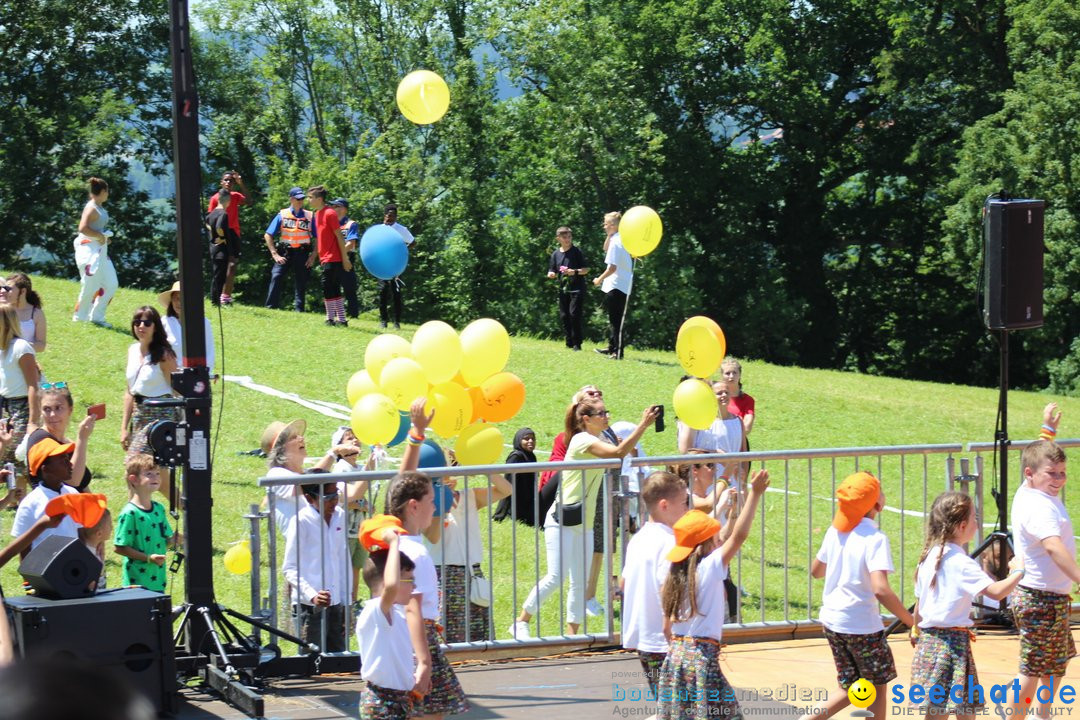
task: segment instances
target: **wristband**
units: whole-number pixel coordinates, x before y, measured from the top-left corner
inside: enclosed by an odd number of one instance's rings
[[[418,435],[410,431],[407,437],[409,444],[414,446],[418,446],[423,444],[425,439],[425,435]]]
[[[1017,575],[1021,578],[1025,577],[1026,571],[1024,568],[1020,568],[1022,569],[1015,570],[1010,573],[1010,577],[1012,575]]]
[[[1042,424],[1041,428],[1048,433],[1057,435],[1056,434],[1056,429],[1046,424]]]

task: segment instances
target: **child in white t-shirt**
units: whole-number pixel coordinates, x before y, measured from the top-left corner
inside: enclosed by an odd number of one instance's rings
[[[383,522],[386,516],[377,516],[365,522],[364,531],[378,535],[380,544],[372,546],[364,568],[363,575],[372,597],[365,602],[357,621],[357,636],[362,665],[361,676],[364,682],[360,703],[360,720],[406,720],[411,716],[413,703],[417,696],[413,691],[416,683],[414,658],[404,609],[412,597],[414,563],[399,548],[399,528]]]
[[[889,541],[872,519],[884,507],[885,497],[877,478],[866,472],[858,472],[847,477],[836,490],[837,512],[811,567],[811,577],[825,579],[820,616],[837,668],[840,691],[832,693],[827,701],[812,713],[816,718],[827,718],[851,704],[846,689],[862,677],[875,686],[876,697],[868,709],[877,717],[884,717],[887,684],[897,676],[893,655],[887,643],[878,606],[882,604],[908,626],[914,625],[914,620],[889,585],[888,576],[893,570]]]
[[[1010,593],[1023,575],[1022,561],[1016,556],[1009,565],[1014,571],[1005,579],[995,582],[961,546],[972,541],[978,527],[974,504],[969,496],[958,492],[945,492],[934,501],[928,517],[926,543],[916,569],[915,594],[918,599],[914,615],[917,623],[911,630],[912,642],[916,648],[913,660],[911,685],[929,688],[937,684],[947,691],[955,685],[967,688],[969,675],[973,686],[978,684],[978,676],[971,650],[972,601],[979,593],[999,601]],[[934,715],[956,714],[958,720],[971,718],[984,703],[982,693],[976,692],[974,697],[963,697],[959,702],[949,693],[939,705],[931,702],[929,693],[920,706],[931,709]]]
[[[668,641],[664,634],[664,616],[660,601],[660,593],[670,567],[666,556],[675,544],[674,525],[689,510],[687,484],[678,476],[666,471],[659,471],[650,474],[645,480],[642,496],[649,514],[649,519],[630,540],[627,546],[621,582],[623,595],[622,616],[622,639],[624,648],[637,651],[651,691],[655,696],[660,669],[668,650]]]
[[[662,590],[661,599],[665,630],[670,632],[670,648],[661,668],[658,684],[658,717],[664,720],[689,720],[693,718],[718,717],[736,718],[742,716],[734,692],[720,669],[719,660],[723,626],[726,619],[726,604],[723,584],[728,565],[748,536],[759,500],[769,485],[767,470],[760,470],[753,475],[743,510],[736,521],[732,534],[722,544],[717,536],[721,529],[720,523],[702,511],[690,510],[674,524],[675,545],[665,557],[672,563]]]
[[[1042,699],[1053,697],[1057,680],[1064,676],[1069,660],[1077,653],[1070,629],[1070,594],[1075,583],[1080,582],[1080,569],[1076,561],[1076,545],[1070,516],[1061,499],[1066,480],[1066,457],[1062,448],[1052,441],[1040,440],[1026,446],[1022,455],[1024,481],[1015,494],[1011,509],[1011,521],[1016,553],[1023,558],[1026,574],[1009,599],[1021,638],[1019,670],[1019,702],[1012,705],[1012,717],[1020,717],[1034,706],[1042,717],[1049,717],[1051,703]],[[1034,698],[1031,706],[1024,702],[1023,698]]]

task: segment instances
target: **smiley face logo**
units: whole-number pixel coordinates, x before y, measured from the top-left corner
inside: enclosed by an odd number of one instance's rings
[[[856,706],[857,708],[864,709],[873,703],[876,697],[876,691],[874,685],[864,678],[860,678],[848,688],[848,697],[852,705]]]

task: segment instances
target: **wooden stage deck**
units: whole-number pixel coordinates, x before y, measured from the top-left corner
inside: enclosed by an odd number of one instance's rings
[[[562,720],[653,717],[656,703],[628,699],[646,687],[635,655],[614,651],[562,655],[557,657],[514,661],[464,663],[456,666],[458,676],[474,708],[459,718],[470,720],[494,718],[558,718]],[[814,702],[800,698],[831,690],[837,684],[830,651],[824,638],[735,645],[725,647],[724,673],[740,695],[747,719],[794,720]],[[324,676],[316,678],[274,681],[266,696],[266,718],[317,720],[356,717],[360,686],[358,676]],[[1010,683],[1016,671],[1019,640],[1015,634],[991,632],[980,634],[974,649],[982,686]],[[213,697],[194,690],[183,690],[178,716],[181,720],[240,719],[246,716]],[[895,636],[891,643],[899,675],[894,683],[909,684],[912,648],[903,636]],[[1080,660],[1072,663],[1065,681],[1080,686]],[[1055,706],[1064,718],[1071,715],[1071,706]],[[890,716],[907,717],[897,713],[890,704]],[[618,699],[620,690],[627,693],[626,699]],[[849,718],[849,710],[837,716]]]

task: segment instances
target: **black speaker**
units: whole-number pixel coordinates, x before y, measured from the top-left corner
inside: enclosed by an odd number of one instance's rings
[[[65,536],[50,535],[29,552],[19,567],[19,572],[40,598],[71,599],[92,596],[96,590],[89,586],[100,578],[102,567],[102,561],[79,539]]]
[[[158,712],[175,713],[177,687],[173,642],[171,632],[171,598],[139,587],[106,591],[90,598],[71,600],[50,600],[32,596],[9,598],[5,601],[12,614],[12,632],[17,658],[64,656],[109,669],[120,675],[154,704]]]
[[[985,264],[983,317],[987,329],[1025,329],[1041,327],[1043,323],[1043,308],[1044,200],[989,200],[984,208],[984,232]]]

